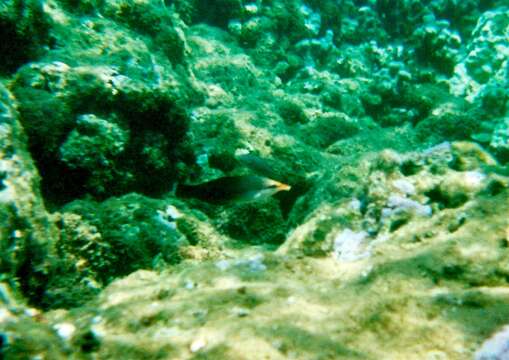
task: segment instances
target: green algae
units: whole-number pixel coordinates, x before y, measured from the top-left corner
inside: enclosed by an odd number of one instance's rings
[[[8,1],[0,6],[0,34],[17,41],[4,49],[0,69],[11,92],[3,89],[0,122],[0,281],[0,323],[2,327],[0,357],[168,359],[417,359],[432,358],[463,359],[471,357],[482,342],[504,325],[507,317],[507,263],[508,225],[506,45],[507,11],[502,1],[363,2],[322,0],[294,1],[92,1]],[[260,170],[267,176],[292,185],[292,192],[261,201],[218,206],[198,200],[179,199],[172,190],[176,183],[196,184],[227,176],[247,175]],[[237,156],[245,154],[267,160],[264,167],[243,164]]]
[[[339,342],[332,341],[326,334],[315,334],[295,326],[289,325],[289,322],[271,324],[269,328],[260,329],[260,333],[268,337],[272,341],[277,341],[279,349],[283,354],[287,354],[291,356],[293,352],[302,353],[307,354],[315,359],[354,359],[358,358],[369,359],[366,355],[349,348]]]
[[[433,300],[433,305],[440,307],[446,318],[457,323],[463,327],[466,334],[473,337],[484,338],[489,336],[495,331],[505,324],[509,312],[509,308],[504,296],[486,293],[474,290],[461,292],[461,291],[449,293],[437,296]]]

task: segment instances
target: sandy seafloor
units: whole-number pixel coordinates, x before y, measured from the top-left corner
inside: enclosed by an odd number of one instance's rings
[[[504,0],[307,0],[0,0],[0,358],[36,360],[79,359],[267,359],[509,360],[509,3]],[[282,191],[271,195],[259,188],[234,186],[238,179],[261,177],[280,182]]]

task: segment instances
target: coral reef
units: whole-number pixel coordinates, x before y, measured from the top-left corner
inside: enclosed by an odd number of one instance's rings
[[[507,42],[504,34],[507,30],[509,24],[507,17],[509,10],[505,7],[501,7],[490,11],[486,11],[479,19],[476,26],[471,35],[472,39],[467,46],[467,56],[455,67],[455,75],[451,80],[452,89],[454,93],[463,95],[471,100],[483,92],[487,85],[496,84],[502,85],[506,82],[507,76],[507,65],[508,57]]]
[[[85,0],[11,0],[0,3],[0,76],[0,358],[195,359],[483,359],[505,357],[508,319],[509,174],[508,9],[505,0],[352,1],[318,0],[264,1],[206,0]],[[226,195],[240,191],[252,195],[218,203],[206,200],[213,197],[186,198],[178,190],[213,183]],[[224,178],[267,178],[286,188],[270,197],[257,196],[260,188],[232,189]]]

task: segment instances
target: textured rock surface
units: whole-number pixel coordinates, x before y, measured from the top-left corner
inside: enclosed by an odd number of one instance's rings
[[[172,69],[174,60],[163,53],[151,54],[152,43],[142,35],[147,31],[130,24],[131,30],[126,29],[109,18],[116,18],[116,10],[106,11],[107,17],[91,17],[82,23],[55,3],[49,2],[45,11],[52,21],[51,31],[55,39],[55,48],[38,61],[24,66],[16,74],[10,87],[20,103],[21,120],[28,133],[30,148],[43,178],[43,191],[46,197],[59,205],[87,193],[104,197],[108,194],[124,194],[130,191],[152,194],[166,191],[176,179],[179,163],[189,162],[192,157],[182,144],[188,125],[188,118],[181,102],[191,103],[201,97],[183,70],[178,72]],[[92,144],[102,149],[96,159],[91,159]],[[98,125],[116,130],[107,134],[99,129]],[[99,118],[94,124],[83,119]],[[122,19],[127,21],[130,14],[123,14]],[[84,159],[77,162],[77,156]]]
[[[49,19],[44,11],[42,2],[35,0],[23,1],[14,0],[10,1],[4,1],[0,6],[0,32],[1,36],[4,40],[0,46],[0,50],[4,57],[0,65],[0,71],[3,73],[10,73],[16,70],[17,68],[33,58],[41,55],[45,52],[44,47],[50,43],[49,28],[50,30],[50,23]]]
[[[99,309],[93,312],[83,309],[68,312],[56,311],[46,315],[51,324],[69,323],[78,328],[69,341],[75,351],[80,351],[81,344],[91,342],[96,345],[92,350],[100,359],[129,350],[127,358],[136,358],[141,354],[173,358],[191,359],[197,356],[226,359],[250,358],[303,359],[319,356],[341,359],[364,358],[417,359],[436,356],[452,359],[468,359],[480,344],[480,340],[505,323],[509,308],[506,298],[507,254],[501,242],[507,243],[509,200],[506,190],[494,196],[485,196],[457,208],[447,209],[432,217],[416,218],[397,230],[366,257],[352,261],[339,261],[333,257],[307,258],[283,257],[250,253],[227,260],[183,265],[169,273],[139,271],[110,285],[93,304]]]
[[[45,283],[51,271],[50,262],[54,244],[58,236],[57,230],[45,209],[39,188],[40,178],[32,159],[27,149],[27,139],[20,124],[14,98],[4,86],[0,84],[0,222],[0,280],[22,292],[30,298],[35,299],[44,291]]]
[[[14,1],[0,3],[0,36],[10,40],[1,45],[0,148],[0,358],[195,359],[462,359],[500,354],[499,339],[504,339],[508,316],[509,171],[508,167],[507,4],[504,0],[430,1],[275,0],[271,1],[206,0]],[[283,182],[292,188],[268,198],[212,204],[195,198],[180,198],[176,184],[199,185],[222,177],[255,174]]]
[[[472,33],[472,39],[467,48],[467,55],[462,62],[460,62],[455,70],[455,75],[452,89],[455,93],[468,96],[467,98],[472,99],[485,89],[487,84],[500,84],[505,87],[507,83],[507,66],[509,58],[509,49],[507,45],[507,30],[509,26],[509,22],[508,18],[509,10],[505,7],[498,8],[500,9],[484,12]]]

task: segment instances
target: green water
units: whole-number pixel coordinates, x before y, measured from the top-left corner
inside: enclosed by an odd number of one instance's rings
[[[509,310],[509,191],[509,5],[506,1],[316,0],[167,0],[0,0],[0,359],[503,359]]]

